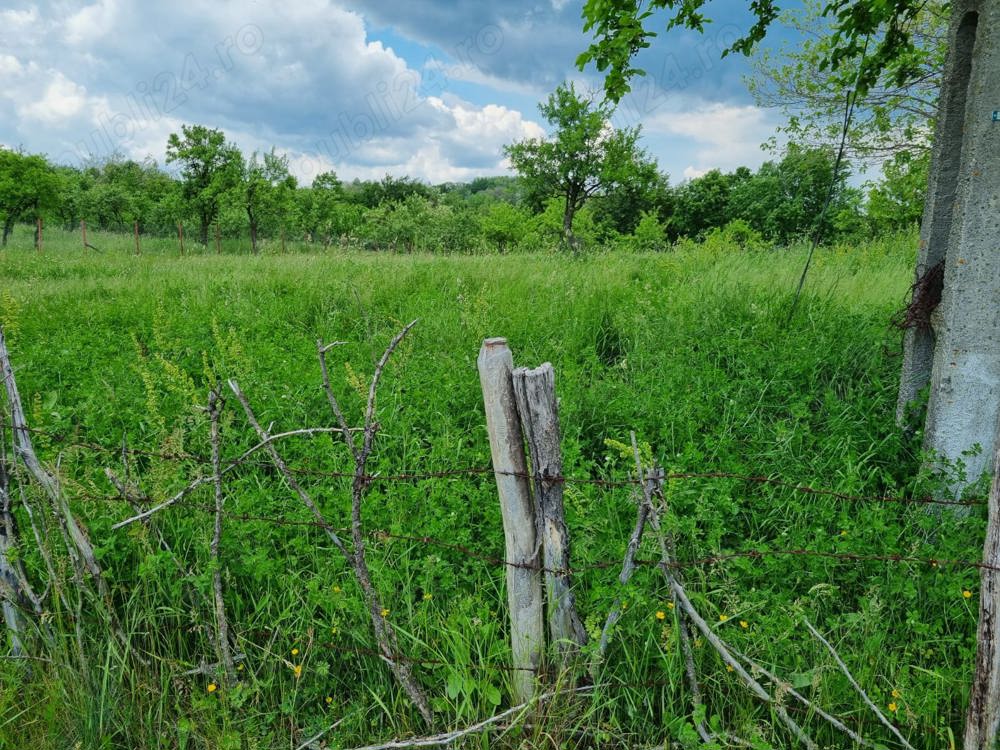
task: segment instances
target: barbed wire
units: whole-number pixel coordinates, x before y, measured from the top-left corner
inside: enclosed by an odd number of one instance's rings
[[[934,505],[964,507],[981,506],[987,504],[985,498],[949,499],[921,496],[852,494],[832,489],[818,487],[780,477],[723,471],[673,472],[663,475],[666,481],[726,479],[753,484],[776,486],[805,494],[830,497],[851,503],[885,503],[907,505]],[[489,475],[518,477],[534,481],[539,479],[551,483],[612,488],[637,486],[640,482],[634,478],[620,479],[607,479],[561,475],[540,477],[532,472],[499,472],[488,466],[471,466],[423,472],[405,472],[393,474],[363,474],[361,480],[370,483],[396,482],[401,483]],[[30,432],[59,440],[68,447],[84,449],[111,455],[128,454],[179,462],[196,462],[207,468],[211,464],[206,457],[184,451],[176,453],[159,452],[123,446],[112,448],[88,441],[70,442],[66,435],[35,428],[27,428]],[[355,472],[327,470],[289,465],[288,470],[294,475],[341,479],[356,479]],[[226,467],[240,466],[269,468],[273,465],[268,461],[234,458],[223,462]],[[10,426],[0,422],[0,429]]]

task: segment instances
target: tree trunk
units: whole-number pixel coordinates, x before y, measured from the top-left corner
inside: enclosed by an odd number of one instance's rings
[[[202,213],[200,216],[200,241],[203,246],[207,247],[210,226],[212,217],[206,213]]]
[[[2,241],[1,245],[5,247],[8,243],[8,239],[14,227],[14,221],[12,217],[6,217],[3,228]]]
[[[573,232],[572,227],[573,221],[575,216],[576,208],[572,199],[567,197],[564,213],[563,222],[563,232],[564,240],[569,248],[575,252],[578,250],[578,242]]]

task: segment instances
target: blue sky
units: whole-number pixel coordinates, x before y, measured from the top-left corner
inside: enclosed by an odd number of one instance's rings
[[[101,0],[60,0],[48,3],[6,0],[0,12],[0,143],[45,153],[59,162],[72,163],[116,153],[163,162],[167,134],[190,122],[219,127],[246,151],[274,147],[287,154],[297,175],[307,183],[316,173],[333,168],[344,180],[406,174],[431,182],[466,180],[479,175],[506,173],[502,146],[516,139],[542,136],[546,129],[536,107],[558,83],[569,80],[584,90],[601,88],[597,73],[575,69],[574,59],[588,44],[580,15],[583,0],[511,0],[501,4],[475,0],[411,0],[407,3],[366,0],[294,0],[233,3],[180,0],[170,4]],[[720,50],[750,25],[746,1],[716,0],[708,5],[712,22],[704,35],[678,30],[660,35],[638,61],[649,73],[620,108],[615,124],[642,125],[645,145],[675,182],[715,169],[758,164],[770,156],[759,149],[782,122],[779,113],[755,107],[742,82],[750,63],[739,55],[721,59]]]

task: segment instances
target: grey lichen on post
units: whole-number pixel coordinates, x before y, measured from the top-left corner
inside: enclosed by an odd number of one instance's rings
[[[528,481],[522,429],[515,403],[512,378],[513,357],[505,339],[495,338],[484,341],[477,361],[482,390],[493,465],[501,506],[506,546],[506,581],[511,630],[515,699],[520,702],[528,701],[535,692],[537,671],[540,667],[544,646],[544,619],[538,543],[536,532],[536,516]]]
[[[564,665],[578,648],[586,644],[587,633],[577,613],[571,585],[569,539],[564,515],[562,455],[554,370],[549,362],[535,369],[518,368],[513,371],[513,382],[518,411],[529,449],[538,518],[538,530],[542,551],[550,639],[559,652]]]

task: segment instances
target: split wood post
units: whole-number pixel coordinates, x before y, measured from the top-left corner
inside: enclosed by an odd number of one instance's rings
[[[542,549],[550,643],[555,645],[564,666],[587,640],[586,631],[577,613],[571,585],[569,541],[564,515],[563,490],[563,472],[554,369],[549,362],[535,369],[518,368],[513,371],[513,383],[518,411],[529,450],[536,504],[539,541]]]
[[[86,224],[85,220],[81,220],[80,224],[82,236],[82,244],[85,252],[88,246],[87,239],[87,235]]]
[[[135,249],[135,253],[137,256],[141,254],[140,242],[139,233],[139,228],[138,221],[134,221],[134,231]]]
[[[513,361],[506,339],[495,338],[484,340],[477,362],[483,394],[487,427],[505,534],[507,595],[511,628],[515,702],[531,701],[535,691],[537,671],[540,667],[544,646],[544,625],[542,589],[536,529],[536,515],[528,482],[522,430],[516,407],[512,381]]]
[[[183,256],[185,255],[184,245],[183,226],[181,222],[178,222],[177,226],[178,230],[178,234],[180,251],[180,255]]]
[[[999,423],[993,462],[993,478],[988,504],[988,522],[980,577],[981,581],[976,659],[965,730],[964,750],[991,750],[996,747],[996,740],[1000,723],[1000,425]]]

